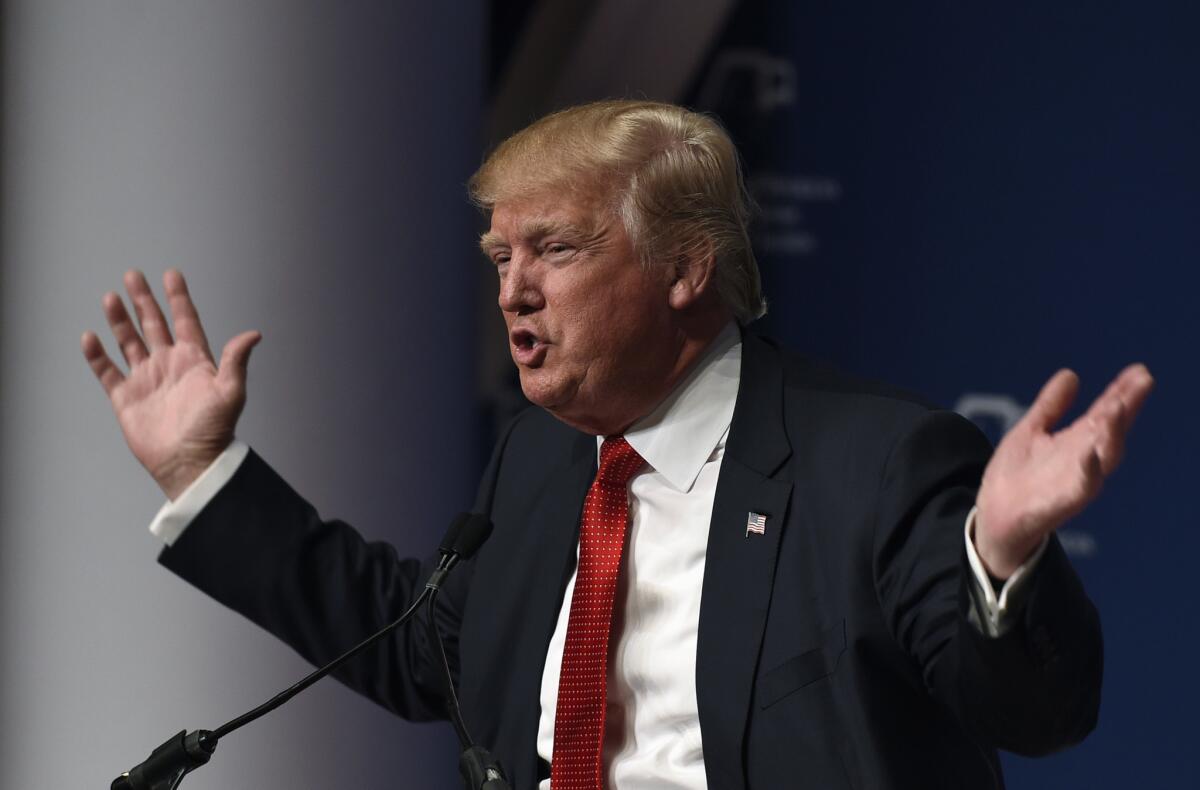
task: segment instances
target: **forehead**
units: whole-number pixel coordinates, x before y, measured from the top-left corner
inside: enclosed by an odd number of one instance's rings
[[[520,240],[540,237],[558,232],[592,233],[610,222],[611,212],[606,206],[604,195],[595,191],[583,192],[567,189],[541,190],[531,195],[515,196],[499,200],[492,208],[490,228],[479,240],[484,248],[500,244],[510,244]]]

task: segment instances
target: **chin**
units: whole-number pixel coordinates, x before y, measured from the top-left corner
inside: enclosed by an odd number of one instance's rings
[[[576,429],[586,433],[597,434],[602,433],[585,414],[581,414],[580,405],[575,397],[577,388],[571,381],[558,381],[542,376],[523,372],[521,376],[522,392],[529,402],[547,412],[560,421]]]
[[[523,393],[526,399],[535,405],[548,411],[552,411],[567,400],[567,389],[562,382],[554,381],[540,371],[521,371],[520,380]]]

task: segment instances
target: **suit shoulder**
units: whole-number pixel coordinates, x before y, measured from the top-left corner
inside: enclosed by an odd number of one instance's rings
[[[782,348],[771,339],[758,338],[764,343],[775,350],[784,373],[784,385],[790,394],[804,392],[830,400],[841,400],[861,408],[889,410],[914,415],[938,409],[936,405],[920,394],[885,382],[856,375],[840,369],[826,361]]]
[[[906,389],[846,372],[823,360],[784,349],[770,339],[757,338],[776,360],[782,371],[786,418],[792,435],[803,435],[811,439],[822,437],[834,442],[847,441],[860,448],[865,444],[888,445],[909,432],[928,425],[958,433],[972,434],[987,445],[978,429],[966,419],[933,403],[925,397]]]

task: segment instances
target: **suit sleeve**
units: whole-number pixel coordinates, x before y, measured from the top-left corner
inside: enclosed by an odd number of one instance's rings
[[[315,665],[326,663],[399,616],[410,604],[426,571],[419,560],[400,558],[389,544],[368,542],[342,521],[323,521],[312,506],[300,496],[253,451],[234,475],[174,543],[160,554],[160,563],[207,594],[274,634]],[[428,661],[425,629],[403,627],[375,647],[346,664],[335,676],[346,684],[406,718],[422,720],[441,716],[434,665]]]
[[[159,559],[166,568],[281,639],[314,665],[324,664],[397,618],[418,595],[437,561],[403,558],[387,543],[367,541],[349,525],[337,520],[326,521],[252,450],[234,475]],[[382,642],[347,663],[334,676],[347,685],[411,721],[445,718],[441,677],[425,627],[402,626]],[[438,599],[436,614],[452,672],[457,678],[459,630],[474,564],[465,561],[448,578]],[[505,433],[482,480],[475,507],[488,511],[500,458],[509,432]]]
[[[1099,617],[1057,540],[1053,538],[1028,581],[1023,608],[1014,626],[1000,637],[987,637],[969,622],[971,573],[962,539],[962,521],[974,502],[976,490],[992,448],[971,423],[949,412],[927,412],[898,437],[884,466],[876,510],[873,569],[880,604],[892,636],[917,662],[928,690],[975,736],[987,744],[1025,755],[1045,754],[1079,742],[1096,726],[1102,673],[1102,644]]]

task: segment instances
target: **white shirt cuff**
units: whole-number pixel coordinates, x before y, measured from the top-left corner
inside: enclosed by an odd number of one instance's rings
[[[176,500],[165,503],[155,516],[149,527],[151,533],[160,539],[166,546],[171,546],[193,520],[234,475],[248,454],[249,446],[243,442],[234,440],[213,462]]]
[[[975,549],[973,538],[977,508],[972,508],[967,517],[964,529],[967,557],[974,576],[975,592],[971,599],[977,603],[973,612],[979,619],[978,625],[989,636],[998,637],[1010,629],[1020,608],[1021,598],[1029,577],[1048,545],[1048,539],[1044,539],[1035,551],[1005,582],[997,595],[990,578]]]

